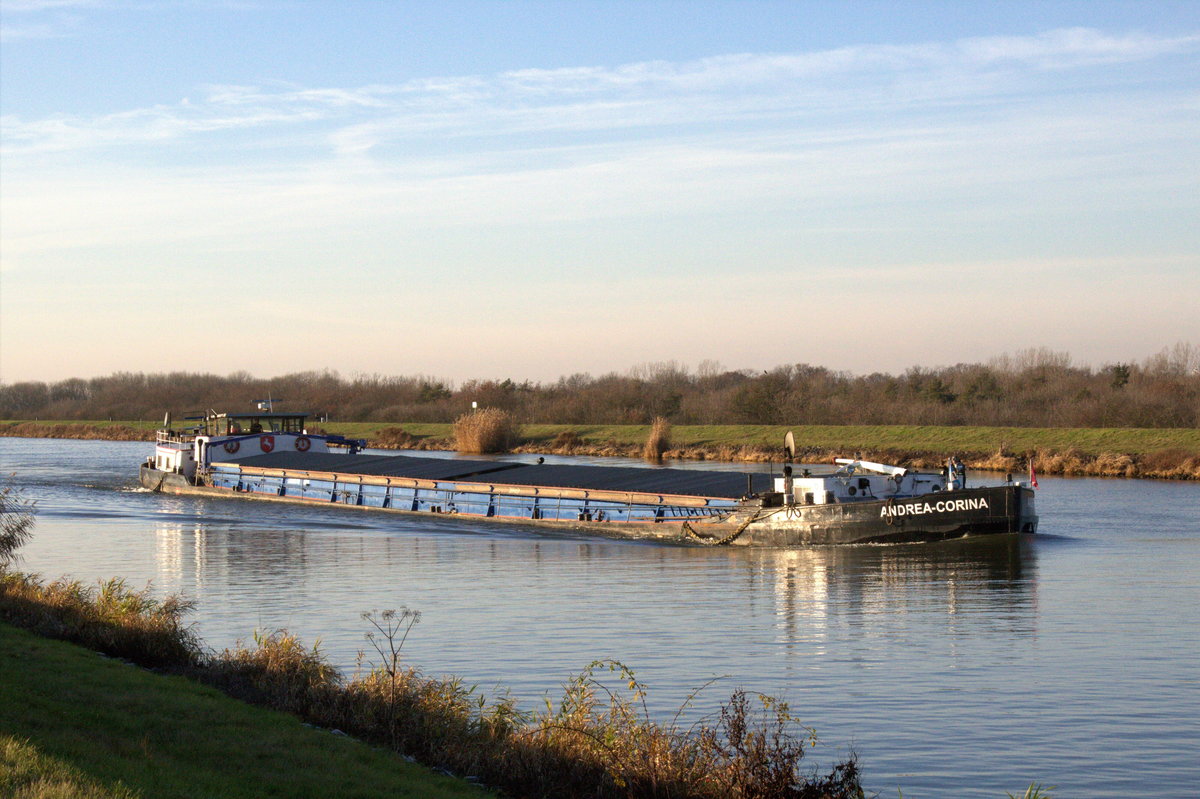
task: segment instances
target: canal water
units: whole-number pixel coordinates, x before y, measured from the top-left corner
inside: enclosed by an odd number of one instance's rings
[[[822,548],[794,551],[691,547],[623,541],[456,519],[428,519],[339,508],[162,496],[137,489],[136,469],[153,448],[145,443],[0,438],[0,474],[39,504],[35,538],[23,550],[23,570],[90,581],[118,576],[160,594],[177,592],[197,601],[193,619],[206,643],[219,650],[262,630],[290,629],[349,671],[365,644],[362,611],[407,607],[424,614],[404,646],[405,658],[429,674],[457,675],[485,690],[508,689],[529,709],[559,696],[563,681],[597,658],[616,658],[648,685],[650,714],[667,722],[695,687],[721,677],[701,694],[692,714],[708,713],[738,687],[782,697],[820,737],[811,765],[828,766],[852,750],[858,754],[868,788],[885,797],[994,797],[1021,793],[1032,781],[1058,786],[1055,797],[1196,797],[1200,783],[1200,483],[1040,478],[1040,534],[918,545]]]

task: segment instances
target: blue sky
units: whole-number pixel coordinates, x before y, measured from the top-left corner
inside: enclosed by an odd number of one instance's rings
[[[575,372],[602,373],[656,360],[755,369],[800,361],[863,373],[975,361],[1032,346],[1066,351],[1085,364],[1137,360],[1179,340],[1200,341],[1200,3],[578,3],[346,3],[5,0],[0,5],[0,379],[11,381],[136,371],[245,371],[264,376],[302,370],[544,380]]]

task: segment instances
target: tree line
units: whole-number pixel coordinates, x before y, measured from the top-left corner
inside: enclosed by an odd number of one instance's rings
[[[563,424],[645,424],[660,416],[676,424],[750,424],[971,425],[1049,427],[1195,427],[1200,425],[1200,346],[1182,341],[1140,362],[1114,363],[1097,368],[1073,364],[1070,355],[1040,347],[976,363],[933,368],[912,367],[900,374],[878,373],[858,375],[807,364],[782,365],[767,371],[728,370],[708,361],[694,371],[675,362],[646,363],[621,374],[575,374],[550,382],[472,379],[459,385],[433,377],[361,375],[346,378],[333,371],[308,371],[262,379],[241,371],[226,376],[181,372],[151,374],[122,372],[103,377],[0,385],[0,419],[80,419],[153,420],[168,410],[177,418],[211,409],[222,411],[250,409],[254,401],[273,397],[282,409],[306,411],[334,422],[451,422],[476,405],[507,410],[520,422]]]

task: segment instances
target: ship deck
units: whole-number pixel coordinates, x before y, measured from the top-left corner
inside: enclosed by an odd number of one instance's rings
[[[289,472],[320,472],[347,476],[399,477],[423,480],[484,482],[516,486],[580,489],[736,500],[747,493],[748,485],[752,492],[770,491],[772,478],[769,474],[648,467],[628,467],[550,464],[530,464],[507,461],[453,458],[438,458],[404,455],[350,455],[335,453],[274,452],[212,465],[258,470],[283,470]]]

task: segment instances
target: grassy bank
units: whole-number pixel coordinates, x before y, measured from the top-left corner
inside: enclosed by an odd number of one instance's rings
[[[865,458],[922,467],[939,467],[949,455],[958,454],[972,468],[1019,472],[1032,465],[1043,474],[1200,479],[1200,429],[953,427],[921,426],[829,426],[681,425],[670,427],[670,445],[663,453],[664,458],[731,461],[767,461],[779,458],[785,431],[794,429],[801,459],[816,463],[858,454]],[[644,425],[522,425],[515,452],[641,457],[651,428]],[[454,449],[453,424],[333,423],[329,429],[351,437],[367,439],[372,446],[396,449]],[[151,440],[158,422],[2,422],[0,436]]]
[[[0,622],[0,795],[29,798],[74,796],[117,797],[301,797],[324,796],[367,797],[387,796],[462,799],[491,795],[474,785],[444,776],[353,739],[306,726],[293,716],[252,707],[184,677],[157,675],[73,645],[47,639]]]
[[[224,693],[415,758],[429,765],[476,778],[513,796],[632,799],[669,796],[678,799],[863,799],[854,758],[834,767],[826,777],[801,773],[799,763],[816,738],[777,700],[737,690],[712,721],[683,729],[649,720],[644,687],[627,668],[611,661],[596,662],[565,684],[562,700],[539,711],[521,712],[509,697],[483,697],[456,678],[430,678],[400,660],[403,641],[420,615],[406,611],[363,614],[378,661],[349,678],[336,672],[319,653],[281,631],[219,653],[208,651],[181,620],[189,605],[176,598],[158,600],[113,581],[94,587],[0,571],[0,621],[217,687]],[[378,750],[352,748],[338,736],[307,730],[290,716],[256,713],[188,680],[156,675],[0,626],[0,735],[6,758],[1,780],[31,781],[48,768],[57,780],[74,780],[87,790],[119,791],[97,796],[385,795],[472,796],[465,783],[415,782],[432,777],[393,757],[380,765]],[[369,792],[351,793],[345,785],[368,785]]]

